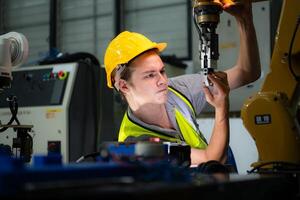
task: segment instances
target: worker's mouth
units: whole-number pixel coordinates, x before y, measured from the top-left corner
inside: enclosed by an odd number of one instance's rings
[[[159,90],[158,93],[164,93],[168,90],[166,89],[161,89],[163,90]]]

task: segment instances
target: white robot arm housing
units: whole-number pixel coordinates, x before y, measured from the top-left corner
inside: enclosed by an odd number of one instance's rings
[[[4,88],[9,88],[12,80],[12,77],[11,72],[13,67],[15,67],[19,66],[25,62],[28,56],[29,48],[27,39],[23,34],[15,32],[9,32],[0,36],[0,92]]]

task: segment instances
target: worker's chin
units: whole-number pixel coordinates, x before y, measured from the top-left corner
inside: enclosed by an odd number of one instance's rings
[[[167,99],[167,95],[160,95],[156,100],[156,101],[158,104],[162,104],[166,103]]]

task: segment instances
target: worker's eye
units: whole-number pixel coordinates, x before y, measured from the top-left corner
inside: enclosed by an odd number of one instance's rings
[[[154,73],[150,73],[146,75],[145,78],[152,78],[156,75]]]
[[[159,72],[162,74],[165,74],[165,69],[163,69]]]

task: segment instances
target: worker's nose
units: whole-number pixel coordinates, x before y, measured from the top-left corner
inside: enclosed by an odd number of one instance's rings
[[[165,74],[159,73],[158,80],[158,85],[163,85],[167,84],[167,76]]]

